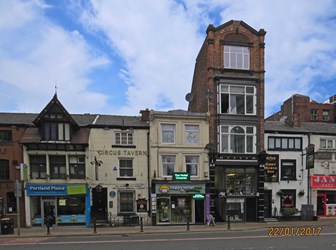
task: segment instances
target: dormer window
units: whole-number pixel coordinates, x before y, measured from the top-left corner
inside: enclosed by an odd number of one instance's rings
[[[70,124],[66,123],[47,122],[43,124],[43,140],[48,141],[70,141]]]

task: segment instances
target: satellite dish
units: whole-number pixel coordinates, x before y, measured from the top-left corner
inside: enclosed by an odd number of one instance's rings
[[[188,102],[192,101],[194,97],[192,93],[188,93],[185,97],[186,101]]]

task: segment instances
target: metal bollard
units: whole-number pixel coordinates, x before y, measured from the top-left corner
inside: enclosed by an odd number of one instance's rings
[[[48,221],[46,227],[47,225],[47,235],[50,235],[50,225]]]
[[[143,217],[141,217],[140,220],[140,232],[144,232],[143,227]]]
[[[97,233],[96,224],[96,218],[93,218],[93,224],[94,232],[92,233],[96,234]]]
[[[230,216],[228,216],[228,219],[227,230],[231,230],[230,221]]]
[[[187,217],[187,231],[190,231],[189,222],[189,217]]]

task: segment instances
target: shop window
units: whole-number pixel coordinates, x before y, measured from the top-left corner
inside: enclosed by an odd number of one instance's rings
[[[186,144],[198,144],[199,138],[199,126],[197,125],[185,125],[185,140]]]
[[[189,197],[175,196],[171,196],[171,222],[174,223],[186,223],[189,218],[190,220],[191,216],[191,198]]]
[[[124,191],[126,192],[122,191],[119,194],[119,203],[120,213],[129,213],[134,212],[134,192]]]
[[[32,179],[44,179],[47,177],[46,174],[46,156],[44,155],[31,155],[29,156],[30,162],[30,175]]]
[[[133,159],[119,159],[119,177],[133,177]]]
[[[255,143],[256,139],[255,131],[255,127],[245,126],[221,126],[221,152],[226,153],[226,152],[231,153],[254,153],[256,149]]]
[[[85,179],[85,156],[71,156],[70,155],[69,160],[70,178],[73,179]]]
[[[135,144],[133,142],[133,132],[115,132],[115,144],[118,145],[131,145]]]
[[[66,161],[65,156],[51,156],[49,157],[50,169],[50,178],[53,179],[66,179]]]
[[[254,115],[255,113],[255,106],[256,108],[255,102],[256,98],[255,97],[255,88],[250,86],[235,86],[222,84],[220,87],[221,93],[220,95],[221,97],[220,101],[221,113],[226,114]]]
[[[250,51],[249,47],[225,45],[224,48],[224,68],[237,69],[249,70],[250,66]]]
[[[185,157],[186,163],[186,172],[191,176],[198,176],[198,167],[199,157],[197,156],[187,156]]]
[[[162,155],[162,160],[163,176],[172,176],[175,170],[175,164],[176,156],[170,155],[164,155],[163,157]]]
[[[8,192],[7,195],[7,212],[10,213],[16,213],[17,211],[16,196],[15,198],[14,192]]]
[[[256,170],[253,168],[227,168],[225,171],[225,184],[227,195],[255,195],[257,182]]]
[[[9,180],[9,161],[7,160],[0,160],[0,181],[3,180]]]
[[[59,223],[85,223],[85,196],[66,196],[64,197],[58,197],[57,200],[57,212]]]
[[[281,179],[284,180],[296,180],[296,161],[294,160],[282,160],[281,163]]]
[[[174,144],[175,142],[175,125],[173,124],[163,124],[161,125],[162,139],[162,143],[169,144]]]
[[[281,208],[295,208],[296,206],[296,190],[282,190],[281,199]]]
[[[0,130],[0,143],[7,143],[12,142],[12,131],[10,130]]]

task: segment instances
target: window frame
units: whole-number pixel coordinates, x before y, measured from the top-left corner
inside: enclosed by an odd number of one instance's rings
[[[121,178],[134,178],[134,168],[133,164],[134,160],[133,158],[119,158],[119,166],[118,177]],[[130,166],[127,164],[126,166],[122,166],[121,162],[131,163],[131,166]],[[126,175],[122,175],[121,172],[121,171],[125,171]],[[128,175],[128,174],[130,170],[132,175]]]
[[[47,177],[47,170],[46,159],[46,155],[29,155],[30,178],[33,179],[46,179]],[[35,159],[37,160],[32,162],[32,159]],[[38,170],[39,171],[34,171],[34,170]],[[41,170],[42,168],[42,172]]]
[[[268,136],[267,139],[267,146],[268,150],[273,151],[302,151],[302,137],[295,137],[277,136]],[[290,147],[291,143],[292,140],[293,146],[294,147]],[[286,142],[286,145],[282,145],[285,144]],[[299,147],[298,145],[299,143]]]
[[[11,143],[13,140],[13,135],[11,130],[0,130],[0,143]]]
[[[49,161],[50,179],[66,179],[67,177],[67,173],[66,156],[64,155],[49,155]],[[62,159],[65,161],[58,161],[55,159]],[[64,173],[62,173],[62,170],[64,170]],[[53,171],[56,170],[58,171]]]
[[[224,84],[224,83],[219,85],[219,92],[220,96],[219,101],[219,109],[221,114],[238,115],[256,115],[256,87],[247,85],[240,85]],[[237,98],[240,97],[241,103],[237,103]],[[239,111],[239,107],[244,111]]]
[[[176,125],[174,124],[168,124],[164,123],[166,124],[161,124],[161,140],[162,144],[175,144],[176,138]]]
[[[288,159],[282,159],[281,162],[281,180],[284,181],[293,181],[297,180],[297,176],[296,169],[297,167],[296,160]],[[285,173],[287,169],[291,169],[291,175]],[[286,165],[287,164],[289,165]],[[291,164],[293,165],[290,165]]]
[[[282,192],[280,199],[280,209],[287,208],[296,208],[296,190],[288,189],[284,189],[286,190],[281,190]],[[290,204],[286,205],[285,203],[285,197],[288,197],[286,200],[291,200],[294,201]],[[292,196],[292,198],[288,198],[290,197],[288,196]]]
[[[186,124],[184,125],[185,131],[185,143],[188,144],[198,144],[199,142],[199,127],[201,127],[197,124]]]
[[[118,207],[119,213],[125,214],[126,213],[134,213],[135,211],[135,192],[134,190],[130,191],[123,190],[118,192],[119,194],[119,200],[118,198],[119,205]],[[121,197],[125,194],[127,197]],[[129,196],[127,195],[131,194],[131,196]],[[126,208],[123,207],[126,206]]]
[[[328,110],[324,109],[322,112],[322,120],[325,121],[329,121],[330,120],[330,116],[329,113],[330,115],[330,110]]]
[[[165,177],[172,177],[174,172],[175,172],[176,166],[176,155],[170,155],[166,154],[168,155],[161,155],[162,167],[162,176]],[[173,159],[173,161],[166,161],[163,159]],[[169,167],[170,167],[173,166],[173,170],[172,173],[171,170]],[[165,171],[165,167],[167,167],[167,168]],[[169,176],[170,171],[171,173],[171,174]]]
[[[198,177],[199,175],[199,156],[197,155],[186,155],[185,158],[185,169],[187,173],[188,173],[190,177]],[[193,166],[197,174],[193,174],[191,170]],[[197,160],[194,162],[191,160],[193,159]]]
[[[225,43],[223,50],[223,62],[224,68],[228,69],[249,70],[250,70],[250,47],[246,46],[232,45],[226,45]]]
[[[256,127],[254,126],[231,125],[221,125],[220,128],[220,152],[222,153],[241,154],[254,154],[256,151]],[[243,147],[244,149],[240,152],[233,150],[234,146],[236,148],[240,146],[235,143],[236,141],[237,143],[239,138],[244,138],[243,144],[244,143]],[[232,133],[233,129],[240,130],[238,131],[242,131],[245,133]],[[248,132],[249,129],[252,129],[254,131],[252,133]],[[224,150],[225,146],[227,146],[227,150]],[[226,132],[225,133],[225,128],[227,128]]]
[[[310,111],[311,117],[311,121],[318,121],[318,109],[311,109]]]
[[[10,167],[9,160],[4,159],[0,159],[0,182],[2,181],[6,181],[10,180]]]
[[[134,132],[128,131],[115,131],[115,140],[114,144],[116,145],[127,146],[133,146],[134,144]]]
[[[12,214],[18,213],[17,212],[17,204],[15,194],[14,192],[8,192],[6,193],[7,205],[7,213]],[[9,209],[10,207],[13,208],[11,212]]]
[[[43,141],[70,141],[71,139],[70,123],[59,122],[55,122],[57,121],[53,122],[44,122],[43,125],[43,131],[42,135],[43,137]]]
[[[85,179],[86,175],[85,164],[85,155],[80,155],[72,156],[74,155],[69,155],[69,178],[72,179]],[[80,158],[83,158],[83,161],[80,161]]]

